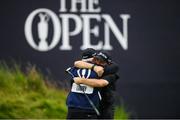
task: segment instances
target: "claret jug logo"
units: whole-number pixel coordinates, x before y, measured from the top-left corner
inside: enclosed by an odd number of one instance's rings
[[[70,38],[77,35],[82,35],[82,41],[81,39],[82,44],[79,48],[83,50],[87,48],[93,48],[97,50],[113,50],[113,46],[110,43],[110,33],[113,33],[119,44],[124,50],[128,50],[128,20],[131,16],[128,14],[122,14],[118,15],[122,26],[122,32],[120,29],[111,16],[112,15],[100,13],[102,9],[99,5],[99,0],[71,0],[70,7],[70,9],[67,8],[66,0],[60,0],[60,4],[59,15],[55,14],[52,10],[45,8],[39,8],[31,12],[28,16],[25,22],[25,36],[27,41],[32,48],[38,51],[45,52],[51,50],[56,47],[61,39],[61,44],[59,47],[60,50],[72,50],[74,46],[70,44]],[[32,29],[35,19],[39,18],[37,24],[37,30],[33,31]],[[52,30],[52,36],[51,40],[49,40],[50,28],[51,26]],[[98,42],[96,44],[92,44],[93,39]],[[71,26],[70,21],[73,21],[75,25]],[[94,20],[95,21],[100,24],[92,24]],[[34,32],[38,32],[35,34],[39,37],[34,37]],[[103,33],[103,35],[99,33]]]
[[[60,39],[61,33],[60,35],[61,31],[60,23],[57,16],[51,11],[47,9],[38,9],[34,11],[28,16],[28,17],[25,24],[25,35],[28,42],[35,50],[42,51],[47,51],[53,49],[58,43]],[[32,33],[32,27],[33,19],[34,19],[37,14],[39,17],[39,22],[37,27],[38,31],[39,44],[37,45],[34,41]],[[54,32],[52,41],[50,45],[48,45],[47,40],[46,42],[48,35],[48,25],[49,19],[52,19],[53,23]]]

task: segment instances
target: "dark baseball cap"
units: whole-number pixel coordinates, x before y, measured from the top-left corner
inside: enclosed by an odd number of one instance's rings
[[[103,61],[107,63],[111,63],[112,62],[110,54],[106,52],[102,51],[98,53],[94,56],[94,57]]]
[[[96,55],[96,51],[92,48],[89,48],[85,49],[82,53],[82,59],[86,59],[94,57]]]

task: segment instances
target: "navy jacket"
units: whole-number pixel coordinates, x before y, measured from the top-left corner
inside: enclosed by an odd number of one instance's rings
[[[97,88],[93,88],[89,86],[81,84],[81,87],[75,83],[73,81],[71,90],[70,92],[67,98],[67,99],[66,103],[68,107],[71,107],[85,109],[93,109],[86,97],[85,98],[84,92],[85,92],[97,108],[99,106],[100,98],[100,94]],[[89,78],[98,78],[98,76],[96,72],[92,70],[88,69],[77,68],[75,67],[71,67],[66,70],[72,77],[76,77]]]

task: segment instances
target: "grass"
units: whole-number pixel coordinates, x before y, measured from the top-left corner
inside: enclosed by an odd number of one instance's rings
[[[27,68],[26,72],[22,72],[22,71],[19,65],[15,64],[13,66],[9,67],[4,63],[1,62],[0,65],[0,119],[14,119],[12,118],[19,119],[64,119],[66,118],[67,110],[66,104],[65,104],[67,93],[64,89],[59,89],[51,84],[47,84],[46,79],[42,73],[37,70],[35,66],[27,67]],[[123,107],[118,107],[116,108],[115,117],[117,119],[127,119],[129,115],[125,112]]]
[[[116,106],[115,110],[114,119],[119,119],[126,120],[130,117],[128,113],[126,112],[124,107],[122,106]]]
[[[67,93],[63,90],[58,89],[52,86],[48,86],[44,81],[45,77],[39,72],[37,70],[33,65],[33,67],[29,67],[26,73],[25,73],[21,71],[19,66],[15,64],[13,68],[10,68],[5,64],[0,63],[0,97],[1,95],[0,102],[0,118],[22,118],[24,119],[29,118],[33,119],[34,118],[44,118],[42,119],[51,118],[60,118],[62,119],[66,117],[67,109],[65,103],[65,101]]]

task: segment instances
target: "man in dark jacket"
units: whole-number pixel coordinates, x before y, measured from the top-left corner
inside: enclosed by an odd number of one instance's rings
[[[77,61],[75,62],[75,66],[81,68],[92,68],[99,74],[97,75],[102,75],[101,79],[103,79],[107,80],[107,84],[99,86],[97,86],[98,84],[98,79],[89,79],[75,78],[75,82],[79,84],[83,83],[84,84],[90,85],[91,82],[91,85],[94,85],[94,87],[101,87],[101,89],[100,93],[102,97],[102,99],[100,103],[99,109],[101,114],[98,118],[103,119],[113,119],[114,115],[114,96],[115,86],[116,80],[120,77],[116,74],[115,74],[118,70],[118,66],[114,63],[112,63],[112,62],[109,55],[108,54],[104,52],[100,52],[94,57],[97,59],[106,61],[108,65],[103,66],[97,66],[93,64],[81,61]]]

